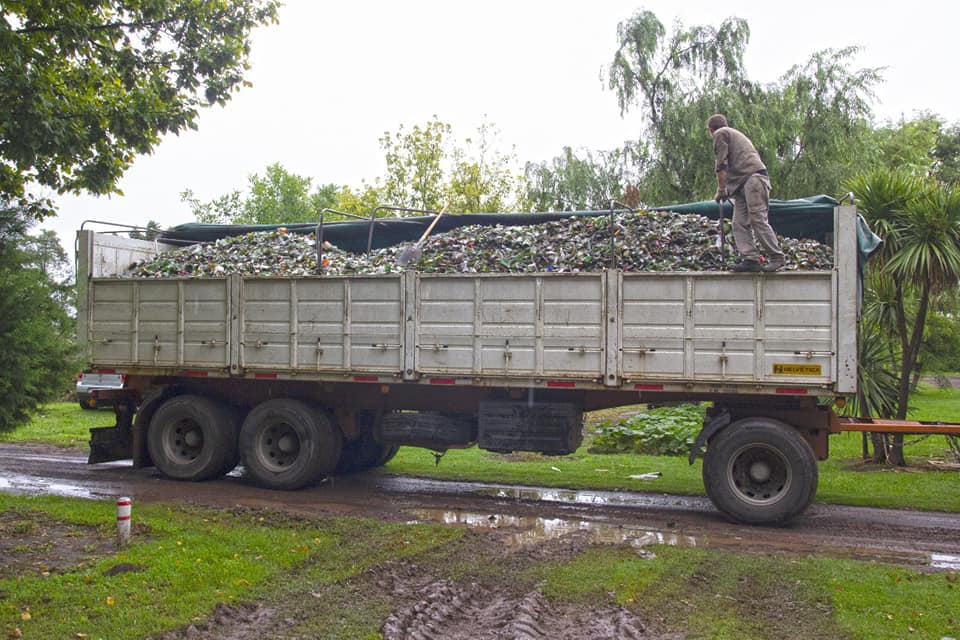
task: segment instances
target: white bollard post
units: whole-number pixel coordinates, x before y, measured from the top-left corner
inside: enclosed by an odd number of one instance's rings
[[[131,522],[132,502],[129,497],[122,497],[117,499],[116,503],[117,511],[117,547],[121,548],[125,546],[129,543],[131,535]]]

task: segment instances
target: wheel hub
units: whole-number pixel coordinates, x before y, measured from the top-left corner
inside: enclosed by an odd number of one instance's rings
[[[297,449],[297,439],[288,433],[278,439],[277,445],[278,449],[283,453],[287,454],[291,453]]]
[[[730,459],[727,469],[727,480],[741,500],[758,506],[771,505],[780,501],[787,493],[792,482],[792,470],[781,452],[774,448],[764,444],[753,444],[742,447]]]
[[[751,479],[756,482],[761,483],[768,481],[771,475],[771,468],[765,461],[758,461],[750,465],[749,474]]]
[[[273,472],[282,472],[291,466],[295,461],[300,452],[300,438],[294,429],[287,423],[279,421],[265,427],[257,438],[257,457],[263,466]]]
[[[184,434],[183,439],[185,443],[188,447],[199,447],[202,443],[202,434],[198,430],[194,429],[189,431]]]

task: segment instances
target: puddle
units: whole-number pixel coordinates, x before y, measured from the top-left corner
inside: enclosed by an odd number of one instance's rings
[[[946,554],[934,553],[931,555],[932,559],[931,566],[934,568],[952,570],[960,570],[960,556]]]
[[[508,547],[520,547],[538,544],[577,532],[586,533],[592,544],[627,544],[643,555],[649,554],[645,547],[656,545],[709,548],[734,552],[763,553],[772,555],[815,556],[931,568],[941,570],[960,570],[960,556],[941,553],[929,553],[905,550],[856,548],[852,547],[828,547],[785,540],[746,539],[739,536],[693,535],[578,519],[547,518],[437,509],[408,509],[404,511],[416,518],[408,523],[430,522],[479,529],[512,529],[503,540]]]
[[[0,477],[0,490],[21,494],[40,495],[40,494],[89,499],[97,499],[105,495],[74,485],[39,479],[33,476],[14,476]]]
[[[385,490],[407,493],[469,495],[521,502],[541,502],[580,505],[654,508],[658,507],[675,509],[679,507],[688,510],[709,512],[714,510],[707,498],[661,494],[650,494],[610,491],[555,489],[492,484],[426,480],[417,478],[404,478],[397,475],[379,478],[378,483]]]
[[[496,529],[505,528],[519,529],[514,533],[509,533],[505,539],[508,546],[517,547],[540,543],[559,538],[575,532],[586,532],[591,542],[607,544],[629,544],[637,549],[656,544],[690,547],[698,546],[696,537],[663,532],[630,528],[616,525],[580,520],[518,516],[503,514],[483,514],[434,509],[411,509],[406,511],[420,521],[440,522],[451,525],[464,525],[471,528]]]

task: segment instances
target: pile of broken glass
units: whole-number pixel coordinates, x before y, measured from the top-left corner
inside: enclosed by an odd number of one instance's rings
[[[469,273],[594,272],[609,268],[627,271],[723,271],[737,261],[730,233],[723,248],[719,240],[717,221],[695,214],[643,211],[593,217],[574,217],[528,226],[468,226],[428,236],[419,247],[419,258],[403,265],[400,256],[411,249],[413,242],[364,253],[350,253],[325,243],[319,262],[314,236],[294,234],[284,229],[252,233],[162,252],[153,259],[132,264],[126,275],[139,278],[214,277],[237,273],[248,276],[283,277],[383,274],[412,270],[429,273]],[[833,268],[832,248],[816,241],[779,237],[787,262],[785,270],[828,270]]]

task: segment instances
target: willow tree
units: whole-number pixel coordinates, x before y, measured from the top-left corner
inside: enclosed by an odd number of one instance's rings
[[[750,33],[746,20],[729,18],[716,27],[675,25],[670,33],[652,12],[642,11],[618,26],[619,47],[608,71],[608,84],[616,93],[622,114],[635,110],[641,115],[640,136],[634,147],[640,168],[641,190],[651,205],[709,197],[715,190],[711,144],[704,123],[712,113],[725,112],[732,126],[744,131],[754,141],[770,173],[776,197],[785,198],[838,192],[850,173],[871,165],[870,131],[872,88],[881,78],[879,69],[856,69],[853,63],[857,48],[820,51],[790,68],[775,82],[765,85],[750,81],[743,60]]]

